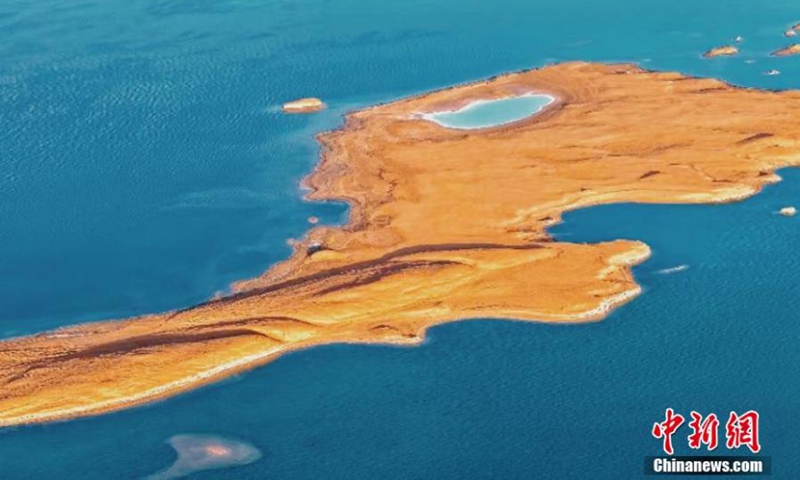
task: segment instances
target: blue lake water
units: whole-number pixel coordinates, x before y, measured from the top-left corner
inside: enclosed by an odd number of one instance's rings
[[[554,97],[547,95],[521,95],[521,96],[489,100],[476,101],[457,110],[431,113],[423,116],[427,119],[449,128],[460,129],[477,129],[497,126],[519,121],[537,113],[554,101]]]
[[[800,62],[769,57],[768,52],[786,43],[781,32],[800,15],[795,2],[699,1],[544,0],[361,2],[353,0],[221,0],[213,3],[181,0],[86,1],[22,0],[0,6],[0,214],[0,335],[8,337],[73,323],[182,307],[209,297],[235,280],[254,276],[290,253],[285,239],[302,235],[312,214],[331,224],[345,220],[345,206],[304,202],[298,182],[317,160],[313,133],[338,126],[345,111],[495,74],[565,60],[634,61],[651,68],[718,77],[739,85],[775,89],[800,87]],[[571,213],[552,232],[565,241],[591,242],[617,238],[641,239],[653,247],[654,257],[635,271],[646,292],[603,322],[571,327],[481,319],[436,327],[421,348],[337,345],[292,354],[246,375],[150,406],[95,418],[0,431],[0,477],[12,479],[86,479],[139,478],[168,466],[176,456],[166,441],[175,434],[196,433],[243,439],[264,454],[251,465],[196,474],[192,478],[354,479],[365,478],[583,478],[616,480],[642,477],[644,457],[661,451],[649,430],[669,405],[681,412],[761,411],[763,454],[773,457],[773,479],[796,478],[800,468],[800,440],[797,436],[800,284],[800,221],[774,215],[781,206],[800,205],[800,171],[786,170],[784,182],[743,203],[720,206],[606,206]],[[322,97],[330,109],[309,117],[280,115],[280,102],[306,96]],[[701,52],[742,34],[741,56],[703,61]],[[664,276],[658,270],[688,264],[688,270]],[[687,453],[685,443],[676,439],[678,453]],[[782,76],[762,75],[775,67]]]

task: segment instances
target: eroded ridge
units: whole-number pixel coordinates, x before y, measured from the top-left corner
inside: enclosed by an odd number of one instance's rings
[[[258,278],[237,284],[234,294],[179,311],[128,320],[82,325],[0,343],[0,425],[30,423],[99,413],[159,399],[268,361],[283,352],[334,342],[417,343],[430,325],[467,318],[491,317],[558,322],[594,321],[640,292],[628,268],[648,256],[648,246],[634,240],[582,245],[551,241],[545,230],[570,209],[615,202],[694,203],[735,201],[756,193],[765,184],[779,180],[773,170],[800,163],[800,93],[738,89],[717,80],[692,78],[674,73],[649,72],[630,65],[567,63],[472,83],[351,113],[343,128],[318,136],[324,148],[322,162],[305,182],[312,190],[311,199],[342,199],[352,204],[351,220],[344,228],[316,227],[297,246],[293,255]],[[420,118],[423,113],[456,108],[478,99],[489,99],[540,92],[557,98],[540,114],[520,122],[483,130],[450,130]]]

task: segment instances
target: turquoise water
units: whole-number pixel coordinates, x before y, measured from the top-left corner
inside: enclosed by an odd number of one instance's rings
[[[457,110],[426,114],[424,117],[445,127],[459,129],[477,129],[497,126],[521,120],[538,112],[554,101],[553,97],[546,95],[522,95],[522,96],[490,100],[476,101]]]
[[[331,224],[343,221],[344,206],[304,202],[297,182],[317,161],[313,133],[338,126],[344,111],[495,74],[563,60],[637,61],[646,67],[721,78],[740,85],[777,89],[800,87],[800,62],[769,57],[767,52],[785,43],[781,32],[799,16],[795,2],[705,1],[458,1],[358,2],[354,0],[218,1],[153,0],[67,2],[46,0],[5,2],[0,8],[0,54],[0,335],[11,336],[59,325],[181,307],[203,299],[237,279],[253,276],[290,253],[285,239],[302,235],[312,214]],[[645,294],[598,324],[569,326],[478,320],[436,327],[422,347],[332,346],[295,353],[248,374],[150,406],[90,419],[0,431],[0,471],[3,478],[109,479],[142,477],[169,466],[176,456],[166,441],[177,434],[205,434],[243,440],[263,452],[260,461],[233,469],[199,473],[191,478],[479,478],[583,478],[616,480],[641,477],[644,457],[658,453],[661,445],[648,433],[668,405],[682,411],[760,410],[764,454],[773,457],[773,479],[798,477],[800,442],[796,435],[800,327],[797,323],[800,222],[772,214],[782,206],[800,204],[800,172],[786,170],[786,181],[743,203],[720,206],[606,206],[571,213],[552,232],[565,241],[641,238],[653,247],[654,257],[635,271]],[[322,97],[331,109],[311,116],[282,116],[277,109],[281,102],[305,96]],[[701,60],[700,53],[737,35],[745,37],[740,57]],[[668,276],[656,272],[685,263],[690,268]],[[782,76],[761,75],[776,67]]]

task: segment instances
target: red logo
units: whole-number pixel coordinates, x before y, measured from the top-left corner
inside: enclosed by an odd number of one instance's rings
[[[735,412],[731,412],[726,426],[726,433],[727,439],[726,446],[730,449],[738,448],[743,445],[747,446],[753,453],[758,453],[761,448],[759,441],[759,414],[751,410],[739,416]]]
[[[692,411],[691,414],[692,420],[689,425],[693,432],[688,436],[689,446],[693,449],[700,449],[703,444],[707,445],[707,450],[712,451],[718,447],[718,431],[719,423],[716,414],[712,413],[704,419],[699,413]]]
[[[684,417],[679,414],[675,414],[672,408],[666,408],[666,418],[664,422],[654,424],[652,432],[653,436],[657,438],[663,438],[663,450],[668,454],[673,455],[672,436],[684,422]]]
[[[758,453],[761,449],[759,437],[759,414],[752,410],[741,415],[731,412],[725,427],[726,439],[726,448],[731,449],[737,449],[744,445],[754,453]],[[714,451],[718,445],[718,431],[720,423],[716,414],[712,413],[705,417],[696,411],[690,413],[692,419],[688,424],[691,431],[687,438],[689,447],[693,449],[699,449],[705,444],[708,451]],[[652,434],[655,438],[663,440],[663,451],[670,456],[674,453],[672,437],[684,423],[684,417],[670,408],[666,408],[664,421],[653,425]]]

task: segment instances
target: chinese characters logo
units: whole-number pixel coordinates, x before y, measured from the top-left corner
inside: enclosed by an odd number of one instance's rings
[[[731,411],[725,426],[726,444],[727,449],[738,449],[744,446],[750,449],[754,453],[758,453],[761,449],[759,438],[759,414],[752,410],[740,415]],[[716,414],[712,413],[705,417],[693,410],[690,415],[692,420],[687,423],[691,431],[687,438],[689,447],[693,449],[699,449],[705,444],[708,451],[714,451],[718,446],[718,434],[720,423]],[[685,418],[671,408],[666,408],[664,421],[653,425],[652,434],[656,439],[662,439],[664,452],[670,456],[674,453],[672,437],[685,422]]]

